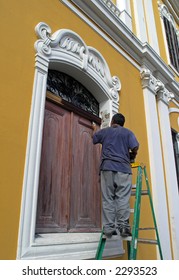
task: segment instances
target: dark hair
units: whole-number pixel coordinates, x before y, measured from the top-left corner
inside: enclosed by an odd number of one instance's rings
[[[112,123],[115,124],[119,124],[117,125],[123,126],[125,122],[125,117],[120,113],[116,113],[118,114],[113,115],[112,119]]]

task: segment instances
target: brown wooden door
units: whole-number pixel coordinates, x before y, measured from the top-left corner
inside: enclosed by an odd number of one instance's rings
[[[36,231],[37,233],[44,232],[87,232],[100,230],[101,224],[101,217],[100,212],[101,204],[99,178],[99,162],[100,152],[99,147],[93,145],[92,138],[91,120],[89,120],[84,116],[77,114],[47,100],[46,103],[41,160],[40,172]]]
[[[72,113],[72,133],[73,137],[72,144],[72,160],[71,181],[70,204],[70,223],[69,230],[77,232],[80,231],[92,231],[100,227],[100,200],[99,177],[99,147],[93,145],[92,138],[91,121]]]

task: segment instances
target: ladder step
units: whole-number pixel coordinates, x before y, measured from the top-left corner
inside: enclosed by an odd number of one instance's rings
[[[157,240],[148,239],[138,238],[138,242],[140,243],[151,244],[156,244],[154,245],[158,244]]]
[[[135,198],[134,209],[130,209],[130,213],[134,213],[132,229],[133,236],[125,237],[126,238],[121,237],[118,231],[117,230],[118,235],[113,235],[110,239],[105,236],[103,231],[102,231],[99,242],[96,255],[96,259],[102,259],[102,256],[105,245],[107,239],[118,240],[124,241],[125,240],[130,242],[127,242],[128,250],[128,259],[131,260],[135,260],[137,256],[138,243],[143,243],[145,244],[158,245],[161,260],[163,259],[161,247],[159,237],[153,205],[152,200],[149,183],[147,175],[146,168],[143,164],[134,163],[130,166],[133,168],[138,167],[137,174],[136,184],[132,186],[131,196],[135,196]],[[146,194],[149,198],[150,206],[153,218],[153,227],[140,227],[140,219],[141,201],[141,197]],[[146,231],[149,230],[155,230],[156,236],[156,240],[147,238],[139,238],[138,235],[139,231]],[[145,177],[145,181],[146,187],[144,191],[143,189],[143,175]]]
[[[141,195],[149,195],[148,190],[142,190],[141,193]],[[135,196],[136,195],[136,191],[131,191],[131,196]]]
[[[156,230],[156,228],[154,227],[148,227],[144,228],[138,228],[138,230]]]

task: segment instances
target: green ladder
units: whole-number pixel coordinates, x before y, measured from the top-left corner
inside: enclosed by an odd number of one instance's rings
[[[119,237],[123,240],[127,240],[128,254],[128,259],[131,260],[136,260],[138,243],[141,243],[158,245],[159,252],[160,256],[160,259],[163,260],[163,257],[161,247],[158,230],[155,215],[154,210],[151,193],[146,170],[146,167],[141,164],[133,163],[131,165],[132,168],[137,168],[137,176],[135,192],[133,189],[132,192],[132,196],[135,195],[134,214],[132,229],[132,236],[130,237],[125,238]],[[139,228],[140,221],[141,199],[142,195],[148,195],[153,219],[154,227],[143,228]],[[97,260],[101,260],[103,255],[103,253],[105,246],[106,241],[106,237],[104,234],[103,230],[102,230],[95,258]],[[141,230],[155,230],[156,238],[156,240],[147,239],[143,239],[138,237],[140,229]],[[143,187],[142,180],[144,174],[146,186],[146,190],[142,190],[142,185]],[[114,236],[114,239],[116,239],[116,236]]]

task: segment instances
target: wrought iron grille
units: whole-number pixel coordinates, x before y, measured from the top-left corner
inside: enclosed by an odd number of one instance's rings
[[[64,100],[84,110],[85,111],[90,113],[96,116],[99,116],[99,104],[98,102],[90,92],[79,82],[70,76],[64,73],[54,70],[49,70],[48,74],[47,83],[47,90],[49,91],[55,95],[59,96]]]

